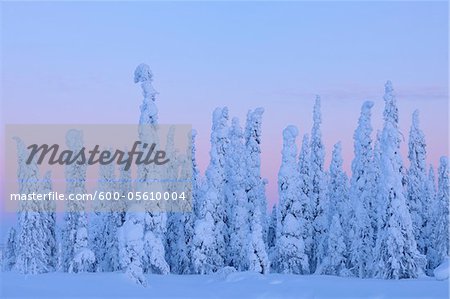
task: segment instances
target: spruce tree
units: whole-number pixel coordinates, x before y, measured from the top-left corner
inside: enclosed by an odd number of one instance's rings
[[[245,271],[249,269],[249,260],[248,256],[249,246],[249,235],[250,231],[249,222],[249,206],[246,194],[246,164],[245,155],[241,154],[245,151],[243,133],[237,118],[233,118],[229,133],[229,139],[230,143],[226,163],[226,174],[229,179],[226,186],[226,194],[227,200],[230,204],[231,208],[231,213],[229,218],[230,224],[230,242],[228,258],[228,264],[239,271]]]
[[[409,135],[409,147],[408,156],[410,165],[408,171],[407,202],[411,215],[413,226],[413,230],[419,252],[422,254],[426,254],[427,250],[427,234],[425,230],[428,215],[426,202],[427,196],[427,180],[426,157],[426,147],[425,138],[423,133],[419,126],[419,113],[416,109],[413,114],[411,127]]]
[[[256,220],[262,225],[264,243],[266,243],[267,229],[266,225],[267,209],[267,202],[265,194],[265,186],[267,181],[261,177],[261,153],[262,131],[262,117],[264,112],[263,108],[259,107],[249,111],[248,110],[244,134],[245,152],[247,173],[246,190],[248,200],[251,210],[255,209],[259,209],[258,214],[260,219]]]
[[[228,232],[226,210],[224,209],[225,195],[225,187],[227,180],[225,175],[226,151],[228,144],[228,109],[226,108],[216,108],[213,114],[213,118],[211,138],[210,163],[206,171],[206,191],[199,213],[200,218],[196,221],[194,243],[195,248],[193,257],[194,261],[194,269],[195,273],[205,274],[217,271],[225,265],[225,252]]]
[[[297,148],[295,141],[298,134],[298,129],[294,126],[288,126],[283,132],[283,139],[282,162],[278,176],[278,189],[280,198],[279,203],[280,214],[279,226],[278,230],[280,231],[277,241],[277,260],[276,265],[279,272],[283,273],[304,274],[309,273],[309,268],[308,257],[305,251],[305,242],[304,238],[305,232],[305,219],[302,213],[303,209],[299,195],[299,171],[297,161]]]
[[[137,217],[137,219],[143,219],[145,223],[143,245],[144,249],[141,257],[142,261],[141,265],[144,267],[144,271],[161,274],[168,274],[170,270],[165,258],[165,236],[167,229],[167,217],[162,201],[158,201],[150,208],[145,208],[145,217]],[[134,82],[139,83],[142,89],[143,101],[140,107],[139,134],[139,140],[144,144],[158,143],[158,110],[155,102],[157,93],[152,84],[153,79],[153,75],[148,65],[144,64],[140,64],[136,69],[134,73]],[[135,191],[139,192],[162,191],[162,186],[160,182],[153,183],[154,179],[160,176],[161,171],[154,165],[138,165],[138,178]],[[141,212],[144,207],[141,206]]]
[[[267,215],[266,211],[267,207],[266,203],[265,190],[266,180],[261,177],[261,158],[262,116],[265,110],[259,107],[254,110],[247,113],[246,127],[244,135],[245,141],[245,152],[246,160],[245,164],[247,169],[246,192],[249,214],[250,239],[249,248],[249,270],[264,273],[269,272],[269,263],[267,251],[267,224],[266,219]]]
[[[45,239],[44,238],[45,254],[49,271],[54,271],[57,267],[57,263],[58,257],[57,258],[56,224],[56,206],[55,202],[49,199],[49,194],[52,190],[51,172],[47,171],[42,180],[42,193],[44,196],[44,201],[42,204],[43,209],[41,212],[42,219]]]
[[[340,141],[334,145],[329,174],[328,194],[330,207],[329,212],[330,217],[329,222],[329,233],[327,237],[327,255],[321,268],[321,273],[333,275],[339,275],[348,276],[349,272],[347,269],[349,253],[349,238],[348,234],[349,228],[349,214],[350,206],[349,202],[348,179],[342,167],[343,161],[341,152],[342,150]]]
[[[114,200],[106,200],[107,194],[112,194],[115,192],[119,192],[117,181],[115,177],[113,164],[109,164],[105,165],[100,165],[99,170],[98,192],[102,192],[106,199],[97,202],[98,206],[92,218],[92,248],[98,261],[98,271],[109,272],[119,270],[120,268],[118,257],[118,244],[117,231],[121,223],[120,214],[118,211],[119,203]]]
[[[315,102],[313,112],[313,125],[311,134],[310,157],[310,168],[311,188],[310,196],[312,208],[311,209],[311,215],[313,228],[312,241],[312,246],[311,250],[312,254],[311,261],[311,268],[313,272],[315,272],[325,256],[326,248],[326,236],[328,232],[328,217],[327,213],[328,209],[326,183],[326,175],[324,171],[324,162],[325,152],[321,132],[321,101],[319,96],[317,96]]]
[[[305,222],[305,229],[303,238],[305,243],[305,251],[308,256],[308,260],[310,268],[309,270],[310,274],[313,271],[312,266],[312,260],[313,256],[312,247],[313,238],[312,237],[313,233],[312,210],[312,204],[310,199],[312,190],[312,180],[310,176],[311,173],[310,168],[310,147],[309,134],[304,134],[302,141],[302,145],[300,150],[298,166],[299,166],[299,197],[301,202],[302,210],[302,214],[304,218]]]
[[[436,201],[438,206],[436,218],[437,219],[436,230],[435,237],[436,235],[436,247],[438,260],[437,263],[441,263],[443,259],[449,255],[449,190],[450,186],[449,175],[449,170],[448,157],[442,156],[439,161],[438,174],[438,188]]]
[[[88,228],[87,215],[82,201],[73,200],[67,202],[62,233],[62,255],[62,270],[67,272],[78,271],[91,271],[95,270],[95,256],[92,260],[92,255],[89,251],[88,246]],[[66,194],[82,195],[86,193],[85,183],[86,181],[86,171],[87,165],[84,163],[74,163],[66,166],[65,170],[66,184]],[[74,152],[79,152],[83,147],[83,135],[81,131],[73,129],[67,132],[66,137],[66,142],[68,149]],[[73,265],[81,261],[80,259],[74,260],[77,256],[81,259],[83,252],[88,255],[90,262],[85,265]]]
[[[414,236],[411,216],[407,206],[402,173],[402,162],[400,154],[400,145],[401,137],[398,127],[398,111],[391,82],[389,80],[385,86],[385,97],[384,124],[381,139],[381,163],[380,167],[381,173],[380,181],[378,192],[380,197],[379,202],[381,205],[377,241],[375,249],[376,253],[374,258],[377,277],[388,279],[415,278],[420,274],[425,263],[424,257],[419,253]]]
[[[374,236],[376,213],[375,214],[376,200],[376,192],[373,149],[371,136],[372,132],[371,119],[371,110],[374,102],[366,101],[362,106],[357,128],[354,134],[354,158],[352,162],[352,173],[350,189],[350,198],[351,206],[349,219],[351,219],[348,229],[350,235],[349,242],[350,259],[348,264],[355,275],[361,278],[367,277],[371,275],[371,271],[372,251],[374,246],[375,236]]]
[[[36,274],[48,272],[51,268],[48,263],[48,255],[46,251],[46,233],[44,225],[42,202],[34,200],[20,201],[18,216],[18,225],[16,253],[16,258],[14,268],[17,271],[24,274]],[[18,158],[18,170],[17,174],[19,185],[19,193],[28,195],[41,193],[42,189],[37,165],[35,160],[29,164],[26,163],[26,160],[29,155],[24,143],[20,138],[15,138],[17,144]]]

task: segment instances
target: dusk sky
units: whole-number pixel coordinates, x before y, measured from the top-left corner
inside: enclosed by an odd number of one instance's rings
[[[228,105],[231,116],[238,116],[244,126],[247,110],[264,106],[262,153],[262,175],[268,179],[267,194],[270,206],[278,200],[276,180],[281,158],[282,129],[291,124],[298,126],[301,135],[311,131],[313,102],[316,94],[322,97],[323,140],[326,147],[326,168],[329,163],[333,144],[342,140],[345,168],[349,176],[353,149],[353,136],[362,103],[369,99],[375,102],[373,121],[375,130],[381,128],[384,85],[387,79],[393,81],[400,111],[400,126],[405,138],[403,144],[403,159],[407,166],[406,146],[412,111],[419,109],[422,128],[428,143],[428,161],[436,166],[440,156],[448,154],[448,6],[447,2],[282,2],[99,2],[64,2],[21,3],[5,2],[1,3],[1,107],[3,124],[57,123],[116,123],[133,124],[139,121],[139,109],[142,99],[140,87],[133,83],[133,70],[141,61],[150,65],[154,74],[154,86],[158,93],[159,122],[166,124],[191,124],[198,132],[197,153],[202,173],[208,164],[209,140],[212,112],[215,107]]]

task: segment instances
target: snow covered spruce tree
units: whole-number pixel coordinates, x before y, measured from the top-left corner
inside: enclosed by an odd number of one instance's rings
[[[171,268],[171,272],[179,274],[188,274],[192,272],[192,263],[191,259],[192,255],[195,217],[195,213],[193,210],[193,203],[194,199],[197,195],[198,183],[198,171],[195,158],[195,139],[196,133],[193,129],[188,135],[190,146],[187,148],[186,157],[180,157],[180,179],[189,180],[175,185],[173,191],[184,192],[185,198],[190,200],[183,202],[179,202],[181,211],[173,212],[169,213],[168,223],[167,244],[166,256]],[[176,177],[175,172],[166,177]],[[167,153],[172,152],[168,148]],[[172,141],[167,143],[172,145]]]
[[[380,214],[374,260],[375,264],[375,273],[377,277],[388,279],[415,278],[420,274],[425,263],[424,257],[418,252],[416,242],[414,237],[412,221],[406,202],[405,192],[403,184],[402,169],[402,161],[400,155],[400,146],[401,136],[397,126],[398,122],[398,110],[396,104],[392,83],[388,81],[385,86],[385,95],[384,124],[381,139],[381,162],[380,169],[382,174],[380,178],[380,183],[378,188],[380,209]]]
[[[243,133],[242,129],[237,118],[233,118],[231,127],[229,131],[229,148],[226,163],[226,175],[228,179],[225,192],[226,192],[227,201],[231,204],[231,211],[229,219],[230,235],[230,245],[228,251],[229,261],[226,263],[240,271],[246,271],[249,267],[248,251],[249,247],[249,234],[250,230],[248,218],[249,213],[248,208],[248,203],[246,193],[246,165],[245,156],[241,153],[245,152]]]
[[[354,158],[352,162],[352,173],[350,189],[350,200],[351,204],[350,217],[351,220],[348,227],[349,235],[350,259],[349,264],[350,268],[355,275],[361,278],[370,277],[372,272],[372,253],[375,242],[376,210],[375,200],[377,191],[375,183],[374,158],[371,135],[372,134],[371,117],[371,109],[373,106],[373,102],[367,100],[362,106],[357,128],[354,134]]]
[[[303,238],[305,243],[305,251],[307,254],[310,268],[309,271],[312,271],[311,265],[312,255],[312,236],[313,232],[312,213],[311,195],[312,189],[312,181],[310,175],[310,167],[311,163],[310,158],[311,154],[310,151],[310,147],[309,134],[304,134],[300,151],[298,164],[299,168],[299,196],[302,203],[302,213],[305,223],[305,234]]]
[[[426,230],[427,222],[430,215],[427,204],[428,192],[428,185],[426,163],[426,147],[425,138],[423,133],[419,126],[419,113],[417,109],[413,114],[412,119],[412,123],[409,135],[409,148],[408,155],[410,166],[409,165],[407,180],[408,180],[407,189],[407,202],[411,215],[413,230],[419,252],[422,254],[427,254],[428,236]]]
[[[64,225],[62,231],[62,249],[63,247],[62,265],[63,271],[70,272],[92,272],[96,270],[96,261],[94,253],[88,247],[88,234],[87,215],[82,201],[73,200],[67,202],[66,211],[64,217]],[[75,195],[86,194],[85,184],[86,180],[86,164],[74,163],[66,166],[65,170],[66,186],[66,193]],[[68,149],[74,152],[79,152],[83,147],[83,135],[81,131],[73,129],[66,132],[66,142]]]
[[[372,210],[371,215],[372,225],[374,229],[374,244],[376,243],[376,239],[378,234],[378,230],[379,220],[381,213],[380,209],[383,203],[379,203],[380,197],[378,194],[378,187],[380,183],[380,179],[382,175],[380,167],[382,154],[381,147],[381,131],[377,130],[374,142],[373,153],[373,161],[372,165],[373,177],[373,181],[374,191],[377,195],[373,198],[374,202],[372,204]]]
[[[43,209],[41,212],[43,222],[44,236],[45,255],[49,271],[53,271],[56,269],[58,260],[57,253],[56,230],[56,206],[55,202],[48,199],[48,195],[52,190],[51,172],[47,171],[44,176],[42,180],[42,192],[45,196],[45,201],[42,203]]]
[[[184,234],[185,227],[184,218],[184,213],[169,211],[167,213],[167,227],[165,249],[166,260],[170,267],[171,272],[181,274],[189,268],[189,261],[186,257],[187,249],[187,245],[185,242]],[[175,127],[171,126],[168,131],[165,150],[167,158],[172,162],[166,165],[165,170],[165,178],[178,179],[179,168],[183,159],[180,158],[175,148]],[[171,192],[186,191],[178,188],[180,183],[174,181],[164,182],[164,190],[173,193]]]
[[[118,225],[116,233],[117,247],[117,264],[118,270],[126,270],[129,262],[129,257],[126,253],[125,230],[123,227],[127,219],[127,214],[129,207],[132,204],[127,200],[123,200],[116,204],[118,219]],[[116,185],[116,189],[119,193],[122,198],[127,198],[130,191],[131,193],[133,189],[132,184],[131,169],[125,169],[125,165],[119,165],[119,179]],[[124,159],[128,158],[127,154]],[[129,150],[125,149],[125,153]]]
[[[436,202],[437,200],[437,209],[435,217],[437,220],[435,231],[437,258],[436,264],[441,263],[443,259],[449,255],[449,190],[450,186],[449,175],[449,170],[448,157],[441,157],[439,162],[438,173],[438,188]]]
[[[46,246],[47,237],[42,213],[43,209],[42,202],[34,200],[30,201],[21,201],[19,206],[18,219],[17,244],[15,253],[16,257],[14,268],[17,272],[25,274],[36,274],[48,272],[52,269],[49,264]],[[41,186],[38,168],[35,160],[28,164],[26,162],[29,153],[24,143],[21,139],[15,138],[17,144],[18,158],[18,170],[17,174],[19,185],[19,193],[24,194],[41,193]]]
[[[130,279],[140,285],[146,286],[147,282],[144,275],[143,254],[143,246],[145,218],[145,214],[140,206],[138,206],[133,210],[133,205],[129,204],[122,206],[124,212],[120,213],[122,223],[117,231],[118,247],[118,260],[120,267]],[[123,165],[120,169],[120,181],[119,188],[121,195],[127,197],[129,192],[133,190],[132,186],[131,171],[127,169],[126,171]]]
[[[328,191],[330,211],[329,212],[330,217],[329,222],[329,227],[327,239],[327,254],[321,269],[321,273],[332,275],[349,276],[350,272],[347,268],[348,264],[349,250],[349,214],[350,207],[349,200],[348,179],[342,167],[343,161],[341,152],[342,152],[341,142],[337,142],[334,146],[329,174]]]
[[[119,205],[120,203],[114,200],[105,200],[97,202],[97,206],[92,219],[92,231],[91,235],[92,249],[98,261],[98,270],[104,272],[109,272],[119,270],[120,266],[118,258],[118,240],[117,233],[118,229],[121,224],[121,216],[119,210]],[[99,170],[98,191],[106,197],[112,192],[118,192],[117,186],[119,186],[115,177],[114,170],[114,164],[109,164],[105,165],[100,165]]]
[[[193,257],[193,267],[195,273],[206,274],[214,272],[221,268],[225,265],[226,243],[227,239],[225,236],[229,233],[226,221],[227,217],[225,214],[227,212],[224,207],[225,199],[225,186],[227,182],[225,171],[226,155],[226,151],[228,144],[228,107],[214,109],[213,116],[211,138],[210,163],[206,171],[206,192],[199,208],[199,217],[195,224],[194,248]]]
[[[163,202],[157,202],[155,206],[150,209],[146,208],[144,236],[144,244],[143,263],[145,272],[149,272],[163,274],[168,274],[170,269],[165,259],[165,251],[164,246],[167,221],[167,216],[163,209]],[[158,142],[157,129],[158,110],[155,103],[157,93],[152,85],[153,75],[148,65],[144,64],[140,64],[136,69],[134,73],[134,83],[140,83],[142,90],[143,97],[143,102],[140,107],[139,136],[141,142],[149,144]],[[136,187],[137,192],[143,192],[154,191],[161,188],[161,186],[152,182],[161,170],[156,170],[154,165],[144,165],[140,164],[138,168],[138,181]]]
[[[181,190],[186,190],[186,198],[191,199],[186,204],[191,206],[186,206],[186,212],[183,213],[184,239],[185,252],[182,256],[181,260],[186,261],[182,264],[185,266],[180,268],[180,273],[185,274],[193,273],[193,264],[192,259],[194,247],[195,223],[197,216],[198,207],[201,196],[201,184],[200,175],[196,159],[196,149],[195,142],[197,133],[195,130],[191,130],[187,137],[191,138],[189,148],[188,146],[186,155],[189,159],[184,160],[181,170],[181,178],[190,178],[191,182],[185,183]]]
[[[262,179],[261,174],[261,157],[260,159],[261,150],[260,146],[261,142],[262,131],[261,131],[263,108],[260,107],[248,112],[247,117],[245,133],[245,148],[247,175],[247,179],[246,190],[248,203],[250,228],[249,261],[249,270],[266,274],[269,270],[269,263],[267,251],[267,242],[265,239],[267,236],[267,224],[265,188],[266,180]]]
[[[321,135],[321,104],[320,97],[317,95],[315,102],[313,112],[313,125],[311,134],[310,157],[310,169],[311,187],[310,198],[312,207],[311,208],[311,216],[313,228],[311,253],[312,253],[310,262],[312,272],[315,272],[322,263],[322,261],[326,253],[326,236],[328,232],[328,211],[326,183],[326,175],[324,171],[324,161],[325,153]]]
[[[144,246],[145,213],[141,211],[141,207],[130,205],[130,206],[125,216],[125,223],[118,229],[119,261],[122,269],[124,269],[125,273],[131,280],[140,285],[145,286],[148,284],[144,274],[143,254]]]
[[[428,214],[425,230],[427,237],[426,252],[427,264],[426,268],[427,274],[432,275],[435,268],[439,266],[442,261],[442,255],[440,255],[438,251],[439,245],[439,233],[437,228],[440,221],[442,221],[442,208],[440,203],[437,198],[436,183],[434,168],[430,165],[428,174],[427,183],[426,193],[427,197],[426,204],[428,208]]]
[[[195,233],[195,220],[199,218],[200,212],[200,207],[202,206],[204,181],[202,179],[199,169],[196,156],[196,141],[197,131],[193,129],[191,133],[191,161],[192,173],[191,171],[192,179],[192,209],[194,220],[193,227],[194,231],[192,233],[193,237]],[[192,255],[189,256],[192,258]],[[193,246],[193,244],[190,245]]]
[[[279,272],[283,273],[304,274],[309,273],[309,268],[308,257],[305,251],[305,219],[303,213],[305,208],[301,201],[299,189],[299,171],[297,161],[297,147],[295,142],[298,134],[298,129],[294,126],[289,126],[283,130],[283,139],[282,162],[278,175],[279,207],[279,237],[276,244],[276,259],[275,266]]]
[[[262,116],[264,112],[263,108],[260,107],[253,110],[248,111],[247,115],[246,124],[244,135],[245,141],[245,147],[246,165],[248,174],[246,191],[248,200],[250,205],[250,209],[256,208],[260,209],[261,224],[264,225],[263,228],[264,232],[267,232],[267,227],[264,226],[267,215],[266,208],[265,184],[267,183],[261,176],[261,141],[262,133],[261,129],[262,123]]]

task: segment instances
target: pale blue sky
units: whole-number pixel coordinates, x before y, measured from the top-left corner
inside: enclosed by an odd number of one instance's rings
[[[350,165],[353,149],[352,136],[363,99],[375,100],[374,126],[380,128],[383,87],[386,80],[391,79],[398,94],[402,130],[407,137],[412,110],[421,109],[422,124],[429,144],[430,162],[436,163],[438,157],[448,153],[448,7],[446,2],[165,2],[58,2],[22,3],[2,2],[1,24],[2,106],[3,122],[8,123],[133,123],[138,121],[141,98],[139,87],[132,83],[132,73],[138,63],[147,62],[155,74],[154,86],[160,92],[158,103],[161,123],[190,123],[199,131],[198,144],[201,168],[206,167],[211,113],[216,106],[229,106],[231,114],[239,116],[243,125],[247,110],[259,106],[266,108],[263,123],[263,175],[269,178],[268,197],[271,202],[277,201],[276,178],[280,162],[281,130],[289,124],[298,125],[301,134],[310,131],[312,107],[315,93],[322,95],[323,135],[329,161],[333,144],[342,139],[346,169]]]

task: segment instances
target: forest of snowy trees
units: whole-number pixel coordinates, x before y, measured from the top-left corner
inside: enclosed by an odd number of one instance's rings
[[[373,277],[387,279],[416,278],[422,275],[433,275],[433,270],[449,255],[449,166],[447,157],[442,157],[436,171],[426,161],[426,141],[419,122],[419,111],[414,112],[408,139],[408,164],[400,156],[400,144],[404,141],[398,125],[399,114],[392,84],[388,81],[385,85],[383,123],[382,131],[374,134],[371,124],[372,101],[363,103],[354,134],[354,153],[351,178],[343,170],[342,148],[339,142],[334,145],[329,170],[324,167],[325,150],[321,134],[321,101],[318,96],[315,100],[311,133],[302,136],[301,147],[297,148],[298,128],[289,125],[283,132],[282,162],[278,175],[279,201],[268,214],[265,192],[266,180],[261,177],[261,149],[263,109],[257,108],[248,112],[244,128],[237,118],[230,118],[227,107],[215,109],[212,116],[210,162],[204,176],[200,174],[195,157],[195,132],[191,134],[192,145],[189,149],[192,160],[188,165],[178,165],[182,169],[192,170],[192,188],[188,190],[192,200],[192,212],[143,212],[129,211],[85,212],[78,201],[69,201],[61,224],[57,220],[54,202],[26,201],[18,215],[18,223],[10,229],[3,257],[3,270],[31,274],[59,271],[72,273],[122,271],[139,284],[146,285],[145,273],[206,274],[222,271],[252,271],[261,273],[320,274],[369,278]],[[99,174],[99,190],[126,192],[133,190],[147,190],[146,179],[151,171],[144,166],[138,168],[138,184],[132,184],[130,170],[114,169],[114,165],[102,165]],[[25,164],[26,144],[17,138],[18,160],[18,179],[20,193],[47,192],[52,189],[51,173],[40,176],[37,164]],[[152,73],[147,65],[141,64],[135,71],[135,82],[141,85],[144,95],[139,123],[143,125],[157,125],[156,91],[152,87]],[[86,165],[71,164],[65,168],[66,193],[86,193]],[[76,150],[83,146],[82,133],[73,129],[66,134],[67,147]],[[141,142],[150,138],[140,131]],[[34,205],[46,205],[44,209]]]

